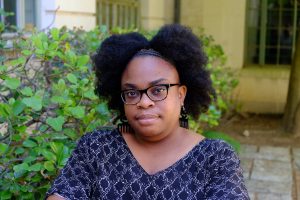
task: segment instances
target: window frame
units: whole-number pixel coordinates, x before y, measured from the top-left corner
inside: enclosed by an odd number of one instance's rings
[[[275,48],[276,50],[275,60],[268,64],[267,60],[266,51],[270,48],[270,44],[267,48],[267,31],[272,29],[268,26],[268,0],[259,0],[259,7],[251,7],[252,0],[247,0],[246,9],[246,33],[245,42],[246,46],[245,51],[245,58],[244,65],[248,66],[259,65],[267,65],[284,66],[291,65],[291,63],[288,64],[280,62],[280,51],[285,48],[279,43],[280,37],[279,35],[276,42]],[[297,6],[297,0],[293,0],[293,6],[291,11],[292,25],[291,24],[292,31],[292,35],[291,58],[292,60],[295,50],[297,33],[300,34],[300,27],[297,27],[297,20],[300,25],[300,14],[297,12],[300,12],[300,6]],[[280,7],[278,9],[278,15],[282,13],[286,9],[283,6],[283,0],[278,0],[279,5],[281,3]],[[255,13],[257,22],[256,26],[251,26],[251,18],[254,12]],[[282,31],[283,26],[282,21],[277,25],[275,30]],[[255,30],[258,35],[250,37],[251,33],[254,33]],[[282,20],[282,16],[280,16],[278,20]],[[257,57],[255,62],[254,57]]]
[[[16,0],[16,11],[15,15],[16,19],[16,25],[17,27],[22,29],[25,28],[26,24],[25,11],[25,0]],[[34,27],[39,27],[40,21],[38,15],[40,7],[40,0],[34,0],[33,3],[35,4],[34,7],[34,12],[33,10],[34,17],[33,15],[34,21]],[[4,9],[4,0],[0,0],[0,8]],[[1,16],[1,21],[4,21],[4,16]]]
[[[104,25],[109,29],[117,27],[126,28],[139,28],[140,26],[140,15],[141,4],[140,0],[96,0],[96,20],[97,25],[102,26]],[[134,14],[132,14],[132,11],[134,11]],[[125,19],[122,18],[125,16]]]

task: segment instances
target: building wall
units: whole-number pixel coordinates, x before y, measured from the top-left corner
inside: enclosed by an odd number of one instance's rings
[[[174,14],[174,0],[167,0],[161,1],[163,0],[140,0],[141,6],[141,27],[144,29],[149,30],[153,30],[157,29],[163,25],[167,23],[171,23],[173,22]]]
[[[199,29],[199,27],[204,28],[205,33],[213,36],[217,44],[220,44],[223,48],[228,58],[227,66],[237,70],[238,74],[239,84],[233,93],[233,97],[236,103],[240,106],[242,111],[258,113],[283,113],[286,102],[288,88],[289,74],[290,72],[289,67],[267,66],[244,66],[245,41],[246,31],[245,33],[246,13],[246,0],[228,0],[224,1],[216,0],[182,0],[181,11],[181,23],[189,26],[195,30]]]
[[[238,69],[242,68],[243,65],[244,55],[245,25],[246,0],[228,0],[224,1],[212,0],[186,0],[182,1],[181,10],[181,23],[189,26],[194,29],[203,28],[205,33],[213,36],[218,44],[222,45],[226,54],[228,58],[228,65],[233,68]]]
[[[53,27],[59,27],[66,26],[69,28],[77,27],[81,27],[87,30],[93,29],[96,25],[96,16],[95,18],[96,10],[96,0],[88,0],[84,1],[80,0],[54,0],[52,1],[41,1],[40,5],[41,9],[41,16],[42,20],[41,20],[40,24],[41,29],[49,26],[50,25]]]
[[[88,30],[93,29],[96,25],[96,16],[95,18],[96,10],[96,0],[84,0],[86,1],[78,0],[56,0],[56,5],[60,8],[57,13],[58,17],[57,16],[56,26],[60,27],[65,25],[67,24],[69,28],[76,27],[81,27],[84,29]]]
[[[66,26],[70,28],[77,27],[82,27],[83,29],[90,30],[96,26],[96,0],[88,0],[84,1],[80,0],[54,0],[50,2],[45,3],[45,1],[37,0],[40,1],[41,13],[41,28],[46,27],[50,24],[55,27],[59,27]],[[167,23],[172,23],[174,20],[174,0],[140,0],[141,10],[140,14],[141,18],[141,28],[148,30],[153,30],[157,29],[163,25]]]
[[[257,113],[268,113],[279,114],[284,112],[287,97],[289,78],[290,72],[290,68],[286,66],[281,67],[277,66],[266,66],[262,67],[254,66],[244,68],[240,71],[239,78],[239,82],[238,86],[233,93],[233,97],[237,105],[240,105],[241,111]]]

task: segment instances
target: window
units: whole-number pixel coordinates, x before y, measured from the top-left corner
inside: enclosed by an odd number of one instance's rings
[[[9,12],[13,12],[14,14],[13,16],[9,16],[5,17],[5,23],[10,25],[14,25],[20,28],[32,28],[37,25],[36,20],[36,0],[0,0],[0,6],[4,11]],[[1,16],[1,21],[4,21],[4,16]]]
[[[291,65],[293,53],[295,49],[296,35],[299,30],[300,20],[299,22],[300,12],[299,3],[295,0],[248,0],[247,11],[247,53],[246,64],[258,64],[262,65],[266,64],[285,65]]]
[[[106,25],[108,29],[116,27],[127,28],[135,28],[139,27],[139,23],[140,7],[139,0],[97,0],[97,24],[101,26],[102,25]]]

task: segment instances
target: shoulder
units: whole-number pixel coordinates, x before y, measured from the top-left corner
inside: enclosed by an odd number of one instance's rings
[[[102,127],[104,128],[97,129],[91,132],[89,132],[84,135],[78,140],[77,145],[87,145],[89,146],[97,144],[97,145],[101,144],[110,143],[119,139],[121,136],[118,131],[118,130],[112,127]]]
[[[96,139],[100,138],[99,139],[108,137],[112,137],[112,136],[116,135],[117,131],[118,130],[112,127],[104,127],[102,128],[96,129],[90,132],[88,132],[81,137],[80,140],[85,140]]]
[[[203,145],[200,145],[199,152],[203,155],[205,159],[207,164],[212,167],[215,166],[219,166],[223,163],[232,162],[236,164],[239,164],[239,159],[237,154],[231,145],[226,142],[222,140],[216,139],[209,139],[207,138],[202,141]]]
[[[217,139],[211,139],[205,138],[204,141],[206,144],[206,150],[211,153],[223,153],[235,153],[235,152],[232,146],[228,143],[223,140]]]

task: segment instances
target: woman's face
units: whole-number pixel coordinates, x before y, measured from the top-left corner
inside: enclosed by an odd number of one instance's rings
[[[140,100],[137,104],[133,105],[124,104],[125,115],[129,123],[132,127],[137,135],[142,138],[151,141],[157,141],[162,139],[176,130],[179,126],[179,119],[181,106],[183,104],[186,93],[186,86],[173,86],[168,89],[168,95],[163,101],[152,101],[144,92],[142,95]],[[177,84],[180,82],[178,73],[175,67],[171,64],[160,58],[152,56],[139,56],[131,60],[122,75],[121,84],[122,90],[133,89],[142,90],[160,84]],[[130,93],[129,96],[135,93]]]

